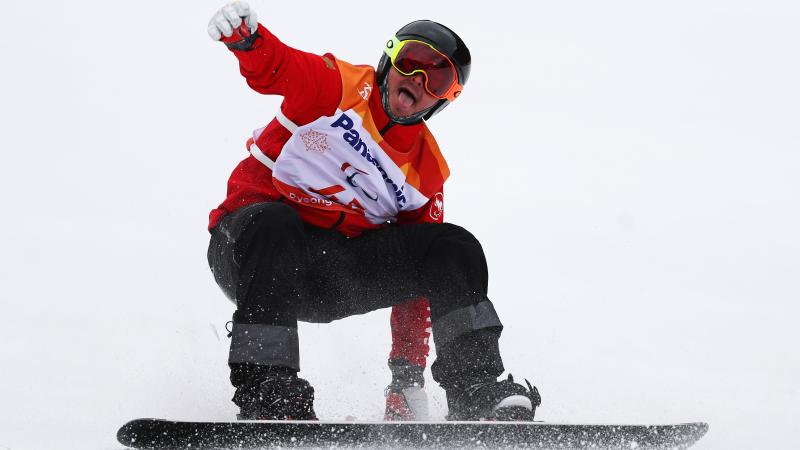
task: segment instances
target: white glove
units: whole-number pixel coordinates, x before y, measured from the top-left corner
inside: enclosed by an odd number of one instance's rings
[[[255,33],[258,25],[256,13],[250,9],[250,6],[245,1],[233,1],[222,8],[212,17],[208,25],[208,33],[212,40],[217,41],[221,40],[223,37],[228,38],[232,36],[235,30],[239,28],[244,21],[251,33]]]

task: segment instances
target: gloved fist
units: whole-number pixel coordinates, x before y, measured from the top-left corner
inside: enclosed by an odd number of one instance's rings
[[[255,35],[258,25],[255,11],[252,11],[247,3],[243,1],[233,1],[222,8],[212,17],[208,25],[208,33],[212,40],[217,41],[221,40],[230,47],[236,49],[240,49],[238,44],[242,43]],[[248,46],[252,46],[252,38],[251,41]]]

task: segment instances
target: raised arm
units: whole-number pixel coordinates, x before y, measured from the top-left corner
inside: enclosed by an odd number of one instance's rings
[[[209,22],[208,31],[212,39],[223,42],[231,51],[239,61],[240,71],[252,89],[262,94],[283,96],[285,100],[282,108],[287,116],[297,122],[305,122],[335,111],[341,97],[341,81],[334,57],[329,54],[320,56],[291,48],[282,42],[261,24],[257,23],[256,14],[245,2],[232,2],[218,11]]]

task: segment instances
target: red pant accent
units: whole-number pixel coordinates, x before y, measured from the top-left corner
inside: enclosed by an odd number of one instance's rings
[[[425,367],[429,349],[430,325],[431,327],[429,304],[428,300],[424,298],[393,306],[391,314],[392,346],[389,359],[405,359],[414,365]]]

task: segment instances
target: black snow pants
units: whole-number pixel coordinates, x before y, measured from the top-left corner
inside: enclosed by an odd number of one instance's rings
[[[236,306],[233,321],[229,362],[232,368],[267,366],[299,371],[297,321],[328,322],[424,297],[428,298],[437,359],[431,367],[433,378],[446,389],[495,378],[504,371],[497,344],[503,326],[487,296],[488,272],[484,253],[478,240],[463,228],[450,224],[424,224],[396,225],[366,232],[357,238],[348,238],[336,231],[305,224],[291,206],[278,202],[265,202],[247,206],[226,216],[211,232],[208,260],[217,283]],[[232,374],[234,386],[245,381],[239,380]]]

